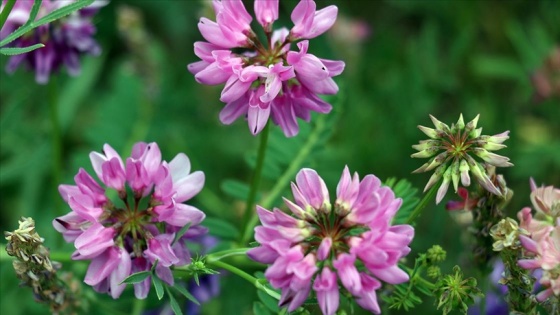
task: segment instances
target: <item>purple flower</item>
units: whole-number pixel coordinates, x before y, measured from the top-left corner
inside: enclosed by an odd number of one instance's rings
[[[23,61],[35,72],[35,80],[41,84],[46,84],[51,73],[56,71],[64,64],[69,75],[76,76],[80,73],[79,55],[85,53],[98,56],[102,51],[93,37],[96,31],[91,19],[100,7],[107,4],[107,1],[96,1],[91,5],[65,17],[39,27],[10,43],[9,47],[27,47],[41,42],[45,47],[23,54],[12,56],[6,66],[7,73],[13,73]],[[28,20],[34,1],[17,1],[0,33],[0,40],[5,38]],[[43,0],[37,18],[38,19],[57,9],[67,5],[73,1],[61,1]],[[2,5],[7,1],[3,0]]]
[[[294,202],[284,198],[285,203],[294,216],[287,214],[276,208],[271,212],[257,205],[257,212],[263,226],[255,227],[255,239],[261,245],[248,251],[249,257],[256,261],[270,265],[264,274],[272,286],[282,290],[282,297],[278,305],[287,307],[289,312],[295,310],[309,297],[309,293],[313,290],[323,314],[333,314],[338,310],[340,294],[353,295],[360,306],[375,313],[380,313],[376,292],[381,286],[381,281],[396,284],[408,281],[408,275],[397,266],[399,260],[410,252],[409,246],[414,234],[414,229],[409,225],[391,225],[391,221],[401,205],[401,199],[396,198],[390,188],[381,186],[380,180],[373,175],[367,175],[361,182],[357,173],[352,176],[346,166],[337,188],[337,198],[332,206],[327,187],[319,175],[312,169],[303,169],[296,175],[296,184],[292,183]]]
[[[196,81],[202,84],[215,85],[225,83],[220,100],[226,104],[219,116],[222,123],[230,124],[241,116],[246,116],[251,134],[258,134],[271,118],[275,124],[280,126],[286,136],[291,137],[299,132],[297,117],[309,122],[311,111],[322,113],[330,113],[331,105],[321,100],[317,94],[337,94],[338,87],[332,78],[342,73],[344,66],[344,62],[321,59],[306,52],[310,43],[306,40],[298,43],[299,52],[290,51],[290,44],[302,39],[309,39],[320,35],[326,31],[334,24],[337,14],[337,6],[330,6],[317,12],[314,0],[301,0],[292,13],[292,20],[295,24],[292,29],[282,28],[273,31],[273,23],[278,19],[279,7],[279,0],[264,1],[258,0],[254,2],[254,9],[257,20],[264,29],[268,42],[263,44],[249,25],[252,20],[241,0],[229,1],[213,0],[213,5],[216,15],[216,22],[202,17],[198,25],[200,31],[206,42],[195,42],[194,47],[195,54],[202,60],[188,65],[188,70],[195,75]],[[232,48],[242,48],[240,52],[232,52]]]
[[[71,257],[76,260],[92,260],[84,281],[98,291],[110,293],[113,298],[118,298],[126,286],[120,282],[132,273],[150,270],[157,259],[156,275],[168,284],[173,284],[173,278],[170,267],[189,264],[191,256],[186,246],[190,238],[199,237],[208,231],[198,225],[205,217],[203,212],[192,206],[184,204],[198,193],[204,185],[204,175],[201,171],[191,172],[190,162],[186,154],[180,153],[170,162],[162,161],[161,152],[156,143],[145,143],[141,142],[134,145],[131,156],[124,161],[112,147],[106,144],[103,153],[91,152],[90,157],[95,173],[106,189],[94,180],[85,170],[81,169],[75,177],[76,185],[60,185],[59,190],[63,198],[71,208],[71,212],[52,221],[56,230],[62,233],[67,242],[74,242],[76,250]],[[135,296],[141,299],[147,297],[150,287],[150,278],[134,285]],[[186,234],[174,244],[173,241],[177,232],[186,224],[191,225]],[[109,189],[115,190],[120,200],[114,203],[110,198]]]

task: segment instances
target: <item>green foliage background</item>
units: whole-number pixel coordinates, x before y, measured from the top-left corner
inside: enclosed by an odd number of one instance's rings
[[[368,24],[372,34],[361,43],[351,42],[351,34],[338,39],[329,33],[311,41],[310,50],[319,57],[344,60],[348,67],[338,79],[342,95],[333,101],[335,108],[326,124],[329,129],[303,165],[317,169],[333,193],[344,164],[361,175],[372,173],[384,180],[390,177],[406,178],[421,191],[430,174],[411,175],[424,161],[411,159],[412,145],[426,137],[415,127],[420,124],[430,126],[429,113],[448,123],[455,122],[461,112],[468,121],[479,113],[484,135],[511,130],[507,149],[499,151],[515,164],[514,168],[500,170],[516,194],[509,208],[510,216],[529,204],[529,176],[541,183],[560,185],[560,102],[558,97],[537,104],[533,99],[534,89],[529,78],[554,47],[560,45],[560,3],[555,1],[318,1],[318,7],[336,3],[341,18],[361,20]],[[58,99],[59,115],[63,136],[63,170],[60,183],[71,183],[80,166],[92,172],[88,156],[90,151],[101,151],[103,143],[109,143],[126,157],[135,141],[157,141],[167,161],[182,151],[189,156],[195,169],[206,173],[206,186],[193,202],[211,217],[225,219],[235,226],[240,226],[243,203],[231,197],[231,190],[244,189],[230,181],[249,182],[258,139],[250,135],[246,122],[239,121],[224,127],[217,118],[223,105],[219,100],[220,87],[198,85],[185,66],[197,60],[193,52],[193,43],[202,38],[196,26],[199,15],[213,18],[208,5],[198,1],[113,1],[96,16],[97,38],[103,48],[102,57],[82,57],[82,76],[69,78],[64,71],[51,80],[59,95],[52,94],[52,87],[36,85],[33,74],[21,68],[11,76],[2,71],[0,85],[0,230],[15,230],[19,216],[32,216],[47,245],[56,252],[73,250],[52,228],[52,219],[71,210],[59,197],[53,173],[49,100]],[[468,274],[471,252],[464,244],[465,229],[443,207],[445,201],[439,206],[431,205],[424,211],[417,226],[412,256],[437,242],[448,251],[448,273],[454,264],[463,265]],[[257,296],[253,287],[234,275],[222,278],[221,297],[204,306],[205,314],[250,314]],[[33,304],[30,290],[19,289],[10,264],[2,261],[0,275],[0,314],[45,314],[45,308]],[[297,137],[285,140],[274,126],[272,137],[280,151],[269,150],[267,160],[276,159],[285,167],[318,120],[315,115],[311,127],[300,121],[303,132]],[[133,30],[145,32],[146,36],[137,46],[126,45],[126,36],[118,30],[117,20],[121,7],[126,5],[141,11],[144,25]],[[89,307],[93,315],[107,308],[127,313],[134,297],[128,289],[118,302],[102,295]],[[289,15],[296,1],[281,1],[280,24],[291,27]],[[418,313],[435,314],[432,298],[426,298]],[[82,277],[87,265],[67,262],[66,267]],[[274,185],[275,174],[264,175],[263,194]],[[152,291],[147,307],[155,307]],[[0,66],[4,67],[8,58],[2,56]],[[213,234],[225,234],[218,228],[213,228]],[[454,197],[449,192],[446,201]]]

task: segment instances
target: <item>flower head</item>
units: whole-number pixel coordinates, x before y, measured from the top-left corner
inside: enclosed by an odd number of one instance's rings
[[[195,42],[194,47],[195,54],[202,60],[188,65],[188,69],[199,83],[213,85],[225,83],[220,100],[226,104],[220,114],[220,120],[225,124],[230,124],[242,115],[247,117],[249,128],[253,134],[259,133],[271,118],[274,123],[280,126],[287,137],[295,136],[299,130],[297,118],[310,121],[310,112],[329,113],[332,106],[320,99],[316,94],[337,94],[338,87],[332,78],[340,74],[344,68],[344,62],[318,58],[308,52],[309,43],[307,39],[321,35],[333,25],[337,16],[337,6],[330,6],[317,11],[314,0],[301,0],[292,13],[293,28],[289,30],[284,27],[273,31],[272,25],[278,18],[279,8],[279,0],[255,1],[254,9],[257,20],[264,29],[267,41],[263,44],[250,26],[252,19],[241,0],[212,0],[217,22],[204,18],[200,19],[199,29],[206,42]],[[298,51],[291,51],[291,44],[300,41],[297,45]]]
[[[346,166],[337,187],[336,200],[331,204],[328,190],[322,178],[312,169],[303,169],[296,175],[296,183],[291,186],[295,202],[283,199],[293,215],[289,215],[276,208],[270,211],[258,206],[257,209],[262,225],[255,228],[255,237],[261,246],[250,250],[248,254],[253,260],[270,265],[264,274],[272,286],[282,290],[281,306],[287,306],[289,311],[296,310],[307,298],[313,288],[323,314],[334,314],[338,308],[341,290],[352,295],[360,306],[375,313],[380,311],[375,291],[381,287],[382,281],[392,284],[402,283],[408,280],[408,275],[397,266],[399,259],[407,255],[410,251],[409,245],[414,235],[414,229],[409,225],[391,225],[391,220],[400,207],[402,200],[395,197],[393,191],[387,187],[382,187],[379,179],[373,175],[368,175],[360,181],[358,174],[351,175]]]
[[[481,135],[482,128],[476,128],[479,116],[465,125],[462,114],[456,124],[449,126],[430,115],[431,120],[436,128],[434,129],[422,126],[417,127],[428,136],[430,140],[423,140],[418,144],[412,147],[420,152],[411,155],[415,158],[432,158],[413,173],[425,172],[435,169],[424,190],[424,192],[444,178],[436,196],[436,203],[440,202],[446,193],[451,182],[457,193],[459,181],[466,187],[470,185],[470,173],[476,178],[480,185],[490,192],[500,197],[504,194],[492,182],[485,167],[473,158],[473,154],[482,159],[488,166],[507,167],[512,166],[508,158],[491,152],[507,147],[501,143],[509,138],[509,131],[492,136]]]
[[[520,221],[520,226],[526,229],[531,235],[522,235],[519,237],[521,244],[529,254],[529,259],[525,259],[519,260],[519,266],[526,269],[542,269],[542,276],[539,282],[546,289],[537,294],[538,301],[543,301],[552,295],[560,297],[560,218],[558,215],[558,205],[560,202],[560,194],[558,194],[558,189],[552,186],[537,188],[534,181],[531,178],[531,200],[537,212],[534,218],[531,212],[531,208],[525,207],[517,214]]]
[[[35,71],[35,80],[42,85],[48,82],[50,74],[58,70],[64,64],[70,76],[77,76],[80,72],[79,55],[85,53],[97,56],[101,53],[101,49],[93,38],[96,30],[91,20],[96,11],[109,1],[96,1],[91,5],[73,13],[68,16],[38,27],[9,44],[13,47],[27,47],[41,42],[45,47],[23,54],[12,56],[6,66],[6,72],[13,73],[23,61]],[[34,1],[17,1],[9,15],[4,26],[0,32],[0,40],[5,38],[19,27],[28,21]],[[71,1],[61,1],[43,0],[37,18],[40,18],[68,4]],[[7,1],[3,0],[2,5]]]
[[[91,152],[90,157],[94,170],[103,186],[81,168],[75,178],[76,185],[59,185],[59,191],[72,210],[69,214],[56,218],[53,222],[55,229],[63,234],[67,242],[74,242],[76,250],[71,257],[76,260],[91,260],[85,279],[86,283],[93,286],[98,292],[109,292],[113,298],[119,297],[126,285],[120,283],[132,273],[151,269],[157,259],[158,263],[155,269],[157,276],[168,283],[173,284],[170,267],[190,264],[191,256],[185,245],[188,239],[204,234],[207,230],[197,225],[205,218],[204,213],[192,206],[182,203],[194,197],[202,188],[204,183],[204,174],[199,171],[191,172],[190,162],[186,154],[180,153],[170,162],[162,161],[161,153],[156,143],[145,143],[141,142],[134,145],[131,156],[124,161],[113,148],[106,144],[103,153]],[[149,292],[150,278],[134,285],[136,298],[145,298]],[[184,225],[189,225],[189,231],[176,241],[176,234]],[[111,190],[116,191],[119,200],[110,200]]]

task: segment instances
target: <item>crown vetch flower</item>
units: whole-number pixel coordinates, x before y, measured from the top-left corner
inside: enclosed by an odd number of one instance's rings
[[[368,175],[360,181],[358,174],[351,175],[346,166],[337,187],[337,199],[331,204],[327,187],[321,177],[313,169],[303,169],[296,175],[296,183],[292,183],[294,202],[284,198],[285,203],[293,215],[286,214],[277,208],[270,211],[257,205],[257,212],[263,226],[255,227],[255,238],[260,246],[249,250],[248,254],[253,260],[270,265],[264,273],[271,285],[282,290],[282,297],[278,305],[287,307],[289,312],[295,310],[309,297],[309,293],[313,290],[323,314],[334,314],[338,309],[341,290],[350,293],[360,306],[375,313],[380,313],[376,292],[381,286],[381,281],[393,284],[401,283],[408,280],[408,275],[397,266],[399,259],[407,255],[410,251],[409,245],[414,235],[414,228],[409,225],[390,225],[403,200],[395,197],[393,191],[387,187],[382,187],[379,179],[373,175]]]
[[[518,262],[521,267],[527,269],[542,269],[542,276],[539,281],[545,289],[536,295],[539,301],[543,301],[552,295],[560,297],[560,216],[558,216],[558,208],[560,204],[560,194],[558,189],[552,186],[542,187],[538,188],[532,178],[530,182],[532,191],[530,196],[534,207],[537,210],[534,218],[529,207],[524,208],[517,214],[520,221],[520,226],[526,229],[530,234],[529,236],[521,235],[519,237],[521,244],[531,256],[530,259],[523,259]]]
[[[216,22],[202,17],[198,26],[202,35],[207,42],[195,42],[194,47],[195,54],[202,60],[188,65],[188,69],[199,83],[213,85],[225,83],[220,100],[226,104],[219,116],[222,123],[230,124],[242,115],[247,117],[249,128],[253,134],[259,133],[270,119],[279,126],[287,137],[295,136],[299,130],[297,117],[309,122],[311,111],[322,113],[330,113],[331,105],[321,100],[316,94],[337,94],[338,87],[332,78],[342,73],[344,69],[344,62],[319,58],[312,54],[307,53],[309,42],[305,40],[298,43],[299,52],[291,51],[291,44],[299,40],[314,38],[327,31],[335,22],[337,15],[337,6],[330,6],[317,11],[314,0],[301,0],[293,10],[292,19],[294,26],[291,30],[281,28],[273,31],[272,26],[278,18],[279,0],[255,1],[254,8],[257,21],[263,26],[267,41],[264,45],[249,25],[252,20],[241,0],[213,0],[213,5],[216,15]]]
[[[499,196],[504,195],[493,183],[486,170],[485,166],[473,158],[473,154],[482,159],[487,165],[499,167],[507,167],[512,166],[508,158],[491,152],[507,147],[501,143],[509,138],[509,131],[491,136],[481,135],[482,128],[476,128],[479,117],[479,114],[471,121],[465,125],[462,114],[456,124],[449,126],[430,115],[431,120],[436,128],[434,129],[423,126],[417,127],[431,139],[422,141],[412,147],[420,152],[410,155],[415,158],[432,158],[412,173],[417,173],[435,170],[425,187],[424,192],[444,178],[436,196],[436,203],[440,202],[446,193],[451,182],[457,193],[459,180],[464,187],[470,186],[470,180],[469,171],[473,175],[481,186],[489,192]]]
[[[189,238],[206,234],[206,229],[198,225],[205,217],[203,212],[192,206],[183,203],[196,195],[204,186],[204,174],[200,171],[191,172],[190,162],[186,154],[180,153],[170,162],[163,161],[158,144],[138,142],[133,148],[131,156],[124,161],[112,147],[105,143],[103,153],[93,152],[89,156],[98,179],[107,187],[104,188],[84,170],[80,169],[75,178],[76,185],[59,185],[59,191],[72,210],[69,214],[56,218],[53,222],[55,229],[62,233],[67,242],[74,242],[76,250],[71,257],[76,260],[91,260],[84,282],[94,287],[97,291],[110,293],[113,298],[118,298],[126,286],[121,282],[132,273],[151,269],[157,259],[158,263],[155,269],[157,276],[168,283],[173,285],[173,278],[170,267],[185,265],[191,262],[191,256],[185,245]],[[136,298],[146,298],[150,287],[150,278],[134,285]],[[188,223],[190,229],[173,245],[176,233]],[[110,190],[116,190],[119,200],[110,200]]]
[[[96,31],[91,19],[100,7],[106,5],[109,1],[95,1],[94,3],[65,17],[39,27],[10,43],[9,47],[27,47],[41,42],[45,47],[23,54],[12,56],[6,65],[6,72],[13,73],[23,61],[35,72],[35,80],[42,85],[48,82],[50,74],[58,70],[64,64],[69,75],[76,76],[80,73],[79,55],[85,53],[98,56],[102,50],[93,38]],[[17,1],[9,15],[4,26],[0,32],[0,40],[5,38],[19,27],[26,23],[29,18],[34,1]],[[61,1],[43,0],[38,14],[37,19],[42,17],[57,9],[67,5],[73,1]],[[2,0],[3,7],[7,0]]]

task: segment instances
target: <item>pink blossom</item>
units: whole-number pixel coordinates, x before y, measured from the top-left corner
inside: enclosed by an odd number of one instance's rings
[[[169,267],[190,264],[190,254],[187,248],[187,238],[204,234],[207,230],[198,226],[205,217],[204,213],[195,207],[184,203],[200,192],[204,184],[204,173],[197,171],[192,172],[190,161],[185,154],[180,153],[168,163],[162,160],[161,152],[157,144],[139,142],[134,145],[130,156],[124,161],[112,147],[106,144],[102,153],[92,152],[90,157],[94,170],[103,186],[81,168],[75,178],[76,185],[60,185],[59,190],[63,199],[71,206],[72,212],[53,220],[53,225],[57,231],[61,232],[67,242],[74,242],[76,249],[71,258],[91,261],[84,281],[99,292],[107,292],[114,298],[118,298],[123,291],[126,285],[120,283],[133,272],[151,270],[156,261],[155,275],[168,284],[173,284],[173,276]],[[146,298],[151,282],[147,279],[134,285],[136,298]],[[174,243],[176,233],[185,225],[190,226],[186,234]],[[110,200],[107,188],[115,189],[120,200],[116,203]],[[127,196],[131,190],[133,196]]]
[[[254,6],[255,14],[259,23],[266,29],[270,29],[272,23],[278,19],[279,4],[279,0],[266,0],[264,1],[260,0],[256,0]]]
[[[290,33],[293,38],[303,38],[310,39],[318,36],[322,34],[332,27],[336,20],[338,9],[336,6],[330,6],[320,10],[316,11],[316,6],[314,0],[301,0],[294,9],[291,15],[292,22],[294,23],[294,27],[291,29]]]
[[[195,55],[202,60],[187,65],[188,70],[194,74],[197,82],[209,85],[226,84],[221,93],[220,100],[226,104],[218,116],[223,124],[231,124],[240,117],[246,117],[250,132],[254,135],[262,131],[270,119],[281,128],[287,137],[295,136],[299,131],[298,118],[309,121],[311,117],[310,112],[329,113],[332,106],[321,99],[316,94],[334,94],[338,92],[338,87],[332,78],[341,74],[344,68],[344,62],[322,59],[307,53],[309,44],[307,40],[298,44],[300,53],[290,51],[291,44],[301,39],[316,37],[331,27],[337,17],[337,8],[333,5],[316,12],[315,2],[311,0],[303,0],[295,7],[292,17],[295,25],[290,32],[287,28],[273,29],[273,24],[279,17],[279,0],[254,1],[256,20],[263,26],[268,42],[263,44],[250,26],[251,18],[241,0],[219,1],[212,2],[216,16],[216,22],[203,17],[200,21],[199,29],[206,42],[195,42],[194,47]],[[241,52],[233,52],[232,48],[242,48]]]
[[[398,261],[410,252],[409,245],[414,235],[414,228],[408,225],[391,225],[392,220],[401,204],[401,200],[395,198],[394,194],[389,188],[381,186],[381,182],[373,175],[368,175],[361,182],[357,173],[352,176],[346,166],[337,187],[336,200],[332,206],[327,187],[322,178],[313,169],[302,169],[296,176],[296,183],[292,183],[292,191],[295,201],[284,200],[293,217],[276,209],[269,211],[257,205],[257,213],[263,225],[255,228],[255,239],[261,246],[249,250],[247,254],[251,259],[269,265],[264,275],[273,287],[282,290],[279,306],[286,306],[291,312],[303,303],[313,288],[323,314],[335,314],[338,308],[340,294],[353,295],[360,306],[375,313],[380,313],[376,292],[381,286],[381,281],[396,284],[408,281],[408,274],[398,268]]]

